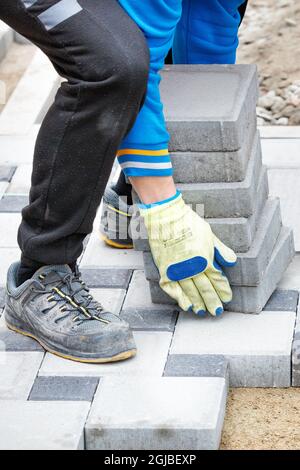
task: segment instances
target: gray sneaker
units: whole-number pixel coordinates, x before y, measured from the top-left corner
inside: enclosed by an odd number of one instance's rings
[[[81,362],[100,363],[124,360],[136,354],[136,348],[132,334],[128,324],[115,315],[107,311],[89,294],[89,290],[81,279],[78,270],[74,274],[68,265],[60,265],[46,266],[38,270],[33,277],[17,287],[16,282],[19,263],[13,263],[9,269],[7,277],[7,290],[5,312],[5,319],[8,327],[17,332],[35,339],[48,351],[64,358]]]

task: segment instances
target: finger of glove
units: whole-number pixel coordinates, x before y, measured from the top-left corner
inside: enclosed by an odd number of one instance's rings
[[[214,316],[217,316],[223,313],[223,308],[222,303],[219,297],[212,284],[204,272],[192,278],[205,303],[207,311]]]
[[[233,250],[228,247],[224,244],[214,235],[213,237],[214,239],[214,253],[215,259],[220,266],[225,267],[231,267],[235,265],[237,260],[237,257]]]
[[[179,281],[179,283],[182,289],[187,296],[192,302],[193,306],[193,310],[197,315],[204,316],[206,312],[206,307],[201,295],[198,290],[192,279],[187,279],[185,280]]]
[[[187,311],[192,309],[192,302],[185,293],[181,287],[178,282],[172,282],[168,283],[165,283],[161,284],[161,288],[172,298],[177,302],[179,306],[182,310]]]
[[[206,274],[208,278],[213,286],[218,296],[223,303],[227,303],[231,301],[232,299],[232,292],[228,279],[223,273],[221,269],[217,269],[214,267],[210,267],[206,270]]]

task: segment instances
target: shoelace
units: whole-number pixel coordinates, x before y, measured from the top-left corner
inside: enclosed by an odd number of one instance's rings
[[[55,322],[57,323],[73,313],[73,321],[79,323],[89,320],[96,320],[106,324],[110,323],[110,321],[103,318],[100,315],[104,310],[103,306],[93,298],[93,296],[89,293],[89,289],[81,279],[77,267],[75,273],[63,273],[55,272],[55,277],[51,271],[50,276],[43,274],[39,274],[40,286],[32,289],[37,295],[44,294],[42,295],[49,294],[47,298],[48,302],[56,302],[46,310],[51,310],[55,305],[60,304],[59,308],[63,315],[56,318]]]

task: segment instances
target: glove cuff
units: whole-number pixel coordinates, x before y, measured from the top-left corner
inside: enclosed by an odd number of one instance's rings
[[[180,191],[178,189],[175,194],[169,198],[153,203],[149,204],[145,204],[139,203],[138,206],[140,210],[141,215],[145,215],[149,213],[150,212],[152,212],[169,207],[179,200],[180,199],[182,199],[182,195]]]

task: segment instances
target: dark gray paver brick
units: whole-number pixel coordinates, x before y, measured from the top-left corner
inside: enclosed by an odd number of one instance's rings
[[[0,181],[8,181],[10,182],[14,173],[17,167],[0,165]]]
[[[99,378],[95,377],[76,377],[54,376],[50,377],[46,376],[37,377],[34,383],[28,399],[32,401],[92,401],[99,383]]]
[[[134,330],[141,330],[164,331],[168,331],[173,332],[175,327],[176,322],[178,315],[178,310],[171,307],[170,310],[166,309],[154,309],[132,308],[123,309],[120,315],[123,319],[129,323],[130,327]]]
[[[164,376],[176,376],[187,377],[191,376],[196,377],[221,377],[227,379],[229,367],[228,364],[228,360],[222,355],[208,355],[186,354],[170,354],[168,357],[164,372]]]
[[[264,310],[273,311],[296,311],[298,303],[299,295],[298,291],[292,290],[277,289],[272,295],[265,307]]]
[[[0,201],[0,212],[6,212],[4,213],[11,212],[15,213],[17,212],[21,212],[22,209],[27,205],[28,205],[28,197],[26,196],[18,196],[4,195],[2,199]]]
[[[133,272],[131,269],[112,269],[108,268],[100,269],[102,268],[96,269],[81,268],[80,270],[83,278],[87,285],[92,288],[116,288],[127,289]]]

